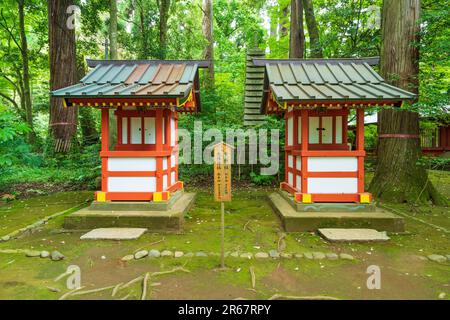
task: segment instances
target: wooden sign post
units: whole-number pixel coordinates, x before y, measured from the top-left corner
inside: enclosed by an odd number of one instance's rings
[[[221,142],[214,146],[214,191],[215,201],[221,202],[221,268],[225,268],[224,261],[224,244],[225,220],[224,216],[225,211],[224,202],[227,201],[231,201],[231,157],[232,155],[231,150],[231,146],[225,143]]]

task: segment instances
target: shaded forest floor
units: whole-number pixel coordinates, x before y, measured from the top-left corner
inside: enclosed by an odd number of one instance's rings
[[[64,216],[60,216],[39,227],[29,235],[0,244],[0,299],[57,299],[66,292],[65,279],[55,282],[55,278],[66,271],[69,265],[78,265],[81,269],[81,282],[85,290],[125,283],[147,272],[170,270],[177,266],[184,266],[190,273],[179,272],[155,277],[149,281],[147,299],[232,299],[236,298],[267,299],[275,294],[299,296],[311,296],[324,295],[344,299],[436,299],[443,294],[450,298],[450,262],[439,263],[421,258],[431,254],[450,255],[450,243],[449,234],[426,223],[431,223],[444,229],[450,229],[448,208],[384,204],[407,216],[406,221],[407,234],[393,235],[388,243],[353,244],[331,244],[312,233],[290,233],[285,235],[284,252],[297,253],[315,252],[352,254],[355,260],[266,259],[250,259],[227,257],[226,262],[228,269],[224,271],[216,271],[220,258],[212,254],[206,257],[148,258],[126,262],[121,261],[122,257],[144,249],[215,253],[220,252],[219,225],[219,205],[213,201],[211,190],[195,189],[198,194],[194,208],[189,212],[183,234],[146,234],[136,241],[79,241],[80,233],[64,233],[61,229]],[[226,205],[226,231],[225,250],[229,252],[266,252],[278,248],[281,232],[279,223],[269,206],[266,197],[273,189],[247,186],[236,191],[232,202]],[[41,218],[73,207],[92,198],[92,191],[62,192],[51,195],[13,201],[0,205],[0,237]],[[111,297],[111,290],[72,297],[80,299],[140,299],[143,281],[138,281],[127,288],[119,291],[115,297]],[[65,255],[65,259],[57,262],[48,259],[25,257],[24,253],[6,253],[8,249],[57,250]],[[369,265],[378,265],[381,269],[381,290],[368,290],[366,286],[367,277],[366,270]],[[450,198],[450,172],[431,172],[430,176],[442,193]],[[253,289],[249,267],[253,267],[256,281]],[[408,217],[420,218],[424,223]]]

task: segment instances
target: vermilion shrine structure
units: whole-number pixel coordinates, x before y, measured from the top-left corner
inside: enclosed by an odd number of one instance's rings
[[[255,66],[265,66],[264,90],[261,112],[265,114],[282,114],[285,119],[285,180],[280,187],[287,199],[300,211],[312,210],[317,211],[371,209],[372,195],[364,190],[364,109],[370,107],[400,107],[404,101],[414,99],[415,95],[406,91],[387,84],[370,66],[374,59],[305,59],[277,60],[253,59]],[[348,136],[347,125],[350,115],[356,117],[356,147],[352,148]]]
[[[78,84],[53,91],[52,96],[63,98],[65,107],[69,108],[74,106],[95,108],[101,110],[101,150],[100,154],[102,166],[101,189],[95,194],[96,202],[92,205],[106,211],[125,205],[119,203],[114,207],[99,204],[103,202],[126,201],[144,201],[148,203],[169,202],[172,195],[183,189],[183,185],[178,176],[178,114],[185,112],[196,112],[200,110],[199,76],[199,68],[209,67],[207,61],[114,60],[88,60],[88,65],[93,68]],[[127,206],[131,210],[138,208],[139,203]],[[111,139],[111,128],[116,134],[116,139]],[[146,206],[151,211],[157,207]]]
[[[77,106],[101,109],[101,133],[102,147],[100,155],[102,162],[102,178],[101,191],[96,193],[96,201],[107,201],[111,200],[154,201],[167,200],[171,193],[183,188],[183,184],[178,179],[178,141],[177,136],[178,112],[197,112],[200,108],[198,68],[208,66],[202,61],[90,61],[89,65],[96,68],[84,77],[79,84],[54,91],[53,97],[62,97],[66,107]],[[110,138],[110,112],[114,113],[116,120],[117,141],[113,147]]]

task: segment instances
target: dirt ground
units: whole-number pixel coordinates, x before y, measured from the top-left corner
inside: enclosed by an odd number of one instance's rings
[[[196,203],[186,218],[185,231],[181,234],[146,234],[136,241],[81,241],[79,232],[67,233],[61,230],[63,216],[54,219],[22,238],[0,243],[0,299],[57,299],[67,292],[66,278],[55,281],[70,265],[80,266],[82,291],[107,287],[111,287],[103,291],[68,297],[70,299],[140,299],[142,294],[142,278],[112,296],[112,288],[120,283],[126,283],[148,273],[149,277],[146,299],[267,299],[276,294],[283,296],[325,296],[343,299],[436,299],[440,296],[450,298],[450,262],[438,263],[422,258],[431,254],[450,255],[449,226],[449,210],[443,207],[419,207],[403,205],[385,204],[407,216],[406,220],[407,234],[392,235],[389,243],[344,244],[331,244],[312,233],[290,233],[286,235],[284,252],[297,253],[315,252],[352,254],[354,260],[265,259],[226,258],[226,270],[218,270],[219,257],[211,254],[205,257],[159,258],[155,259],[147,258],[126,262],[120,261],[123,256],[145,249],[215,253],[220,252],[219,223],[219,205],[213,201],[213,196],[210,191],[198,189]],[[273,190],[248,187],[235,192],[232,202],[226,205],[226,226],[225,251],[230,252],[266,252],[277,249],[281,230],[279,223],[266,201],[267,194]],[[0,206],[0,237],[12,231],[15,224],[19,228],[47,215],[70,208],[91,198],[91,192],[70,192],[6,203]],[[48,259],[26,257],[24,253],[7,253],[9,249],[57,250],[65,255],[65,259],[57,262]],[[381,289],[369,290],[365,284],[369,276],[366,272],[370,265],[379,266],[381,271]],[[448,174],[443,178],[439,176],[442,191],[448,198]],[[185,269],[162,275],[152,273],[161,271],[169,271],[179,267]],[[254,269],[255,285],[253,289],[250,268]],[[420,218],[423,222],[409,218]]]

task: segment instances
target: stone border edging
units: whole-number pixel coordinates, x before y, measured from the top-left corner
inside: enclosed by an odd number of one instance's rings
[[[304,258],[310,260],[350,260],[348,261],[356,260],[352,255],[344,253],[337,254],[335,253],[310,252],[302,253],[293,253],[279,252],[276,250],[271,250],[268,252],[259,252],[255,253],[247,252],[240,252],[236,251],[232,252],[226,252],[225,257],[249,259],[255,259],[259,260],[264,259],[292,259],[294,258],[299,259]],[[146,257],[152,258],[169,257],[177,258],[186,257],[205,257],[212,256],[217,257],[221,254],[214,252],[207,253],[202,251],[185,253],[182,251],[177,251],[173,252],[169,250],[164,250],[160,251],[155,249],[149,250],[141,250],[133,254],[126,255],[120,259],[123,261],[139,260]]]
[[[60,212],[58,212],[49,216],[47,216],[31,224],[24,227],[11,232],[8,234],[0,238],[0,242],[6,242],[19,237],[26,234],[27,233],[47,223],[48,221],[65,214],[70,213],[78,209],[80,209],[84,206],[90,202],[90,200],[89,200],[75,206]]]

